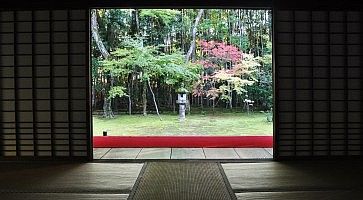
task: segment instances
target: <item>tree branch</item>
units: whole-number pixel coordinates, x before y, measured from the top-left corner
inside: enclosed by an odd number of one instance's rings
[[[160,120],[161,122],[162,120],[162,119],[159,113],[158,107],[157,104],[155,97],[155,95],[152,89],[149,78],[148,80],[147,80],[150,91],[152,94],[153,99],[156,111],[158,116]]]

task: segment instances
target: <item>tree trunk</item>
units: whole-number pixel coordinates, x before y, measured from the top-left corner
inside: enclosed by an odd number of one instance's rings
[[[97,18],[97,12],[96,10],[92,10],[91,13],[92,14],[91,18],[91,22],[92,36],[101,54],[104,58],[105,59],[107,59],[110,55],[103,43],[101,38],[99,34]],[[104,113],[104,117],[109,118],[113,118],[114,116],[111,106],[112,104],[112,100],[108,98],[107,99],[107,94],[110,89],[110,86],[112,86],[114,81],[112,75],[110,77],[109,83],[110,81],[110,85],[106,83],[104,87],[104,103],[103,107]]]
[[[261,52],[261,56],[265,55],[264,54],[264,50],[263,39],[263,31],[264,21],[265,21],[263,17],[263,13],[261,11],[260,15],[262,23],[262,26],[261,24],[259,25],[260,29],[260,36]]]
[[[186,61],[187,63],[190,59],[193,53],[194,52],[196,39],[197,27],[202,16],[204,11],[204,9],[200,9],[196,18],[195,21],[192,32],[192,41],[186,57]]]
[[[215,113],[215,99],[213,97],[212,102],[212,109],[214,115]]]
[[[239,21],[238,19],[239,23],[239,41],[240,49],[242,49],[242,42],[243,30],[242,32],[243,28],[244,28],[242,23],[243,19],[241,19],[242,16],[240,8],[238,11],[239,13]],[[241,59],[243,58],[243,54],[241,54]]]
[[[107,97],[107,96],[104,97],[103,112],[103,117],[108,118],[113,118],[114,116],[113,112],[111,108],[111,102]]]
[[[175,101],[173,97],[173,113],[176,113],[176,101],[175,103],[176,99]]]
[[[132,113],[132,103],[131,94],[132,96],[131,92],[132,80],[132,75],[130,74],[128,78],[129,79],[128,82],[128,111],[130,116]]]
[[[93,80],[92,89],[92,108],[95,108],[96,104],[96,91],[95,86],[96,82],[94,81]]]
[[[110,81],[110,85],[109,90],[115,85],[115,79],[112,73],[110,73],[110,79],[109,77]],[[116,112],[117,112],[117,108],[115,102],[117,101],[112,101],[112,99],[109,99],[111,107],[111,111],[113,107]]]
[[[104,117],[109,118],[113,118],[114,116],[114,114],[112,108],[112,99],[107,97],[108,96],[107,92],[111,90],[110,89],[114,84],[114,79],[112,75],[108,79],[110,82],[110,84],[107,84],[106,82],[104,97]],[[106,107],[106,111],[105,109]]]
[[[169,85],[168,89],[169,93],[168,106],[168,108],[172,108],[173,106],[173,96],[172,89]]]
[[[139,20],[139,9],[135,9],[135,15],[136,29],[136,33],[138,34],[140,33],[139,29],[140,31],[140,27],[139,23],[140,25]]]
[[[227,44],[229,41],[230,46],[232,43],[232,23],[230,17],[230,10],[227,10],[227,15],[228,31],[228,35]]]
[[[150,80],[148,80],[148,85],[153,98],[153,100],[157,114],[160,120],[162,121],[162,119],[159,113],[158,107],[157,104],[155,97],[155,95],[151,87]]]
[[[181,45],[182,52],[185,52],[185,48],[184,37],[184,26],[182,26],[181,33],[180,41]],[[184,9],[181,9],[181,24],[184,24]]]
[[[189,96],[187,96],[186,109],[188,111],[188,115],[190,115],[191,109],[190,100]]]
[[[233,92],[231,84],[228,82],[228,84],[229,92],[228,92],[230,97],[229,104],[229,108],[232,109],[232,99],[233,101],[232,90]]]
[[[203,95],[201,95],[200,98],[200,106],[203,111]]]
[[[147,83],[145,82],[143,82],[142,98],[143,104],[143,115],[146,116],[147,114]]]
[[[110,55],[103,43],[101,38],[99,34],[97,18],[97,12],[94,8],[91,12],[92,14],[91,18],[91,22],[92,36],[95,41],[96,44],[100,52],[105,59],[107,59]]]

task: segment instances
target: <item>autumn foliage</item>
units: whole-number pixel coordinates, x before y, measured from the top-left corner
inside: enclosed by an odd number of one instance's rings
[[[220,99],[228,104],[232,106],[233,91],[238,95],[242,95],[247,92],[245,87],[254,83],[254,79],[250,76],[259,63],[254,61],[253,55],[245,54],[237,47],[223,42],[200,40],[198,43],[198,48],[200,55],[197,62],[203,66],[204,70],[200,80],[194,85],[193,95],[202,97],[205,96],[214,102],[216,99]]]
[[[227,43],[222,42],[210,41],[201,40],[197,42],[200,47],[202,52],[202,54],[207,56],[209,60],[214,58],[215,59],[220,60],[226,62],[237,63],[243,59],[243,54],[236,46],[225,44]],[[207,64],[205,67],[208,66]]]

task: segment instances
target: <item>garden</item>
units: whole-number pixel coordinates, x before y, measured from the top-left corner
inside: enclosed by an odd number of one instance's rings
[[[272,41],[271,10],[223,9],[93,9],[91,13],[92,45],[92,89],[93,135],[101,135],[106,131],[108,135],[123,136],[156,135],[261,135],[272,135],[273,94],[272,89]],[[178,100],[178,94],[186,94],[186,101]]]

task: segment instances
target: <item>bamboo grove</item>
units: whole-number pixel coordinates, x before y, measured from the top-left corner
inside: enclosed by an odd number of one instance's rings
[[[271,10],[221,9],[98,9],[91,11],[92,45],[92,105],[94,111],[101,111],[105,117],[113,117],[115,113],[126,113],[130,114],[141,113],[145,115],[148,113],[174,111],[177,93],[187,92],[189,101],[188,109],[213,109],[218,108],[243,110],[245,100],[251,100],[255,102],[253,106],[256,110],[266,111],[272,109],[272,65]]]

